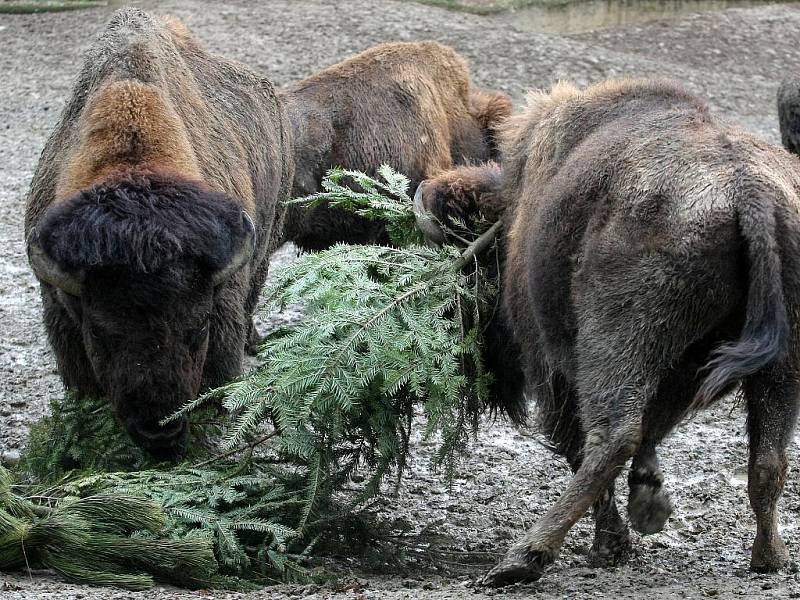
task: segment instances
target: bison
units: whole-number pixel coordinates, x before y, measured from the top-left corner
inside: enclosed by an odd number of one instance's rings
[[[800,78],[796,75],[789,75],[781,84],[778,91],[777,100],[778,117],[782,142],[786,149],[796,154],[800,154]]]
[[[414,187],[425,178],[454,165],[487,160],[495,155],[494,133],[499,123],[511,114],[511,101],[505,94],[470,87],[469,71],[464,60],[450,48],[434,42],[381,44],[292,85],[281,93],[293,125],[296,167],[293,196],[304,196],[319,191],[322,178],[330,167],[340,166],[373,174],[378,165],[386,163],[409,177]],[[284,238],[307,250],[324,249],[338,242],[357,243],[388,243],[384,224],[322,205],[312,208],[291,206],[287,221]]]
[[[240,373],[244,349],[254,332],[251,317],[268,268],[270,255],[277,246],[293,177],[291,127],[287,115],[270,82],[240,64],[209,54],[177,19],[156,19],[137,9],[118,10],[89,51],[68,102],[41,155],[28,195],[25,224],[29,262],[41,285],[45,325],[65,387],[80,394],[107,397],[131,438],[158,459],[171,459],[182,455],[189,427],[185,418],[162,428],[158,422],[207,387],[216,386]]]
[[[538,578],[556,556],[569,529],[592,506],[597,526],[592,551],[595,558],[613,562],[623,557],[629,545],[627,524],[617,511],[613,484],[630,458],[628,515],[634,528],[644,534],[661,530],[672,509],[656,454],[657,444],[688,414],[707,406],[740,384],[747,406],[750,449],[748,492],[758,526],[750,566],[757,571],[774,571],[786,564],[789,556],[779,533],[777,507],[787,468],[786,450],[798,412],[800,384],[800,166],[792,155],[713,118],[704,102],[670,81],[625,80],[601,83],[583,90],[559,83],[548,93],[531,93],[524,113],[511,118],[500,133],[501,165],[455,169],[421,184],[414,203],[442,221],[472,219],[477,212],[503,220],[507,230],[501,242],[502,309],[493,326],[513,333],[504,342],[505,371],[522,370],[524,379],[505,384],[506,404],[523,392],[537,400],[541,424],[556,450],[566,457],[575,475],[557,502],[485,577],[484,583],[495,586]],[[420,224],[430,231],[434,221],[427,215]]]

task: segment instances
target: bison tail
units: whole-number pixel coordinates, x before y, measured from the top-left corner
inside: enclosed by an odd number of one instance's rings
[[[698,409],[707,406],[740,380],[759,371],[781,359],[787,352],[790,328],[784,296],[781,272],[782,267],[780,254],[775,233],[775,216],[772,195],[762,191],[738,209],[740,230],[746,244],[749,272],[745,322],[740,337],[736,342],[725,344],[716,349],[711,360],[703,369],[706,375],[694,399],[693,408]]]

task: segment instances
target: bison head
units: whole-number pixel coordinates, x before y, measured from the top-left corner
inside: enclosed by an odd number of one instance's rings
[[[447,230],[456,231],[465,227],[470,230],[477,217],[482,216],[492,222],[501,217],[504,209],[503,198],[501,191],[501,169],[495,162],[490,162],[477,166],[464,166],[442,172],[431,178],[420,183],[414,196],[414,209],[418,226],[428,240],[438,244],[445,240]]]
[[[135,441],[159,459],[173,459],[184,453],[189,425],[185,419],[162,428],[159,421],[199,394],[210,343],[229,329],[231,317],[217,297],[225,283],[251,259],[255,245],[255,230],[251,220],[238,203],[226,195],[210,191],[197,183],[162,174],[130,173],[94,187],[48,208],[27,243],[30,262],[40,282],[56,288],[55,299],[65,310],[80,339],[98,389],[109,398],[117,416]],[[51,339],[62,332],[50,331]]]

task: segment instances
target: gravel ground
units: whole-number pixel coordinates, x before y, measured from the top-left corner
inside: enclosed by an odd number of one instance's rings
[[[553,502],[569,477],[566,465],[549,454],[531,432],[515,430],[502,422],[486,424],[451,489],[428,467],[432,446],[418,439],[411,468],[398,491],[376,506],[375,512],[390,533],[406,532],[404,556],[330,557],[330,565],[351,581],[342,586],[283,586],[246,596],[250,598],[430,598],[439,600],[489,597],[580,598],[612,596],[637,598],[756,597],[800,598],[800,579],[797,564],[783,573],[767,576],[749,574],[747,567],[755,526],[746,495],[744,416],[732,402],[724,402],[680,429],[662,446],[663,467],[677,507],[664,532],[643,539],[635,537],[635,551],[626,565],[616,569],[589,569],[585,560],[593,529],[589,518],[580,521],[568,538],[559,559],[540,582],[497,592],[474,590],[470,583]],[[708,98],[720,114],[776,142],[778,135],[773,98],[785,70],[800,62],[800,7],[776,5],[689,16],[619,29],[565,36],[518,32],[509,16],[480,17],[407,2],[352,0],[329,2],[278,0],[261,2],[142,1],[140,5],[156,12],[178,14],[210,48],[245,62],[282,85],[376,43],[393,40],[438,39],[468,57],[476,83],[505,90],[520,102],[526,90],[564,77],[583,84],[610,77],[668,75]],[[110,7],[64,13],[0,16],[0,220],[0,452],[14,452],[23,445],[29,424],[41,416],[50,398],[62,392],[42,326],[37,286],[24,258],[22,232],[23,201],[36,161],[78,70],[82,53],[110,15]],[[63,584],[48,574],[0,575],[1,598],[138,598],[241,597],[226,593],[202,594],[164,588],[141,594]],[[795,557],[800,549],[800,480],[791,471],[782,503],[782,533]],[[293,256],[286,248],[275,258],[278,265]],[[798,436],[791,450],[797,458]]]

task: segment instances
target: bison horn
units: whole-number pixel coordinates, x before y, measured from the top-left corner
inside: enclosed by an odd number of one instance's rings
[[[244,239],[238,251],[226,265],[214,273],[212,278],[212,282],[215,287],[223,283],[239,270],[250,260],[254,253],[256,242],[256,236],[255,227],[252,219],[247,212],[242,211],[243,222],[246,231]]]
[[[424,180],[417,187],[413,201],[413,208],[416,219],[417,226],[422,232],[425,238],[437,245],[442,243],[445,238],[443,231],[436,221],[434,216],[426,210],[423,204],[423,187],[427,184]]]
[[[37,278],[73,296],[80,296],[82,291],[82,284],[83,274],[73,274],[66,271],[54,260],[49,256],[37,241],[31,241],[28,246],[28,254],[29,262]]]

